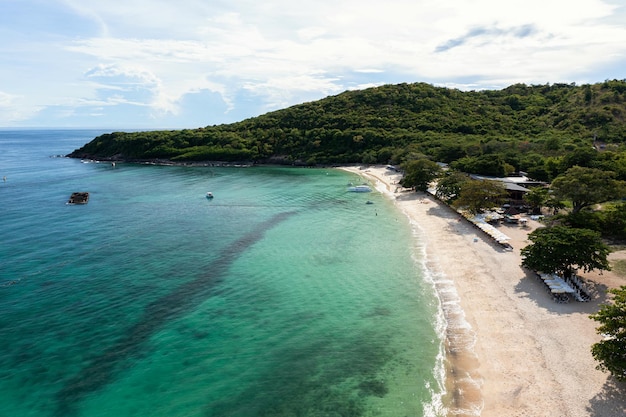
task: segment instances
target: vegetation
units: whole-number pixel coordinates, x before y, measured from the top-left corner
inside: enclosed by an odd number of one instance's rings
[[[551,188],[556,198],[571,201],[573,206],[572,210],[572,214],[577,214],[581,209],[591,206],[595,204],[613,200],[623,196],[625,187],[624,182],[614,180],[615,173],[611,171],[605,171],[595,168],[590,168],[578,166],[570,167],[565,173],[558,176],[551,184]]]
[[[403,187],[414,188],[419,191],[427,191],[430,183],[440,175],[441,169],[436,163],[425,158],[419,158],[421,159],[412,160],[405,163],[402,167],[404,170],[405,174],[401,180],[400,183]]]
[[[603,270],[611,270],[607,257],[609,253],[609,247],[602,241],[599,233],[592,230],[557,225],[555,226],[536,229],[527,236],[532,243],[521,250],[523,260],[522,265],[530,269],[547,273],[557,273],[562,276],[571,277],[576,269],[581,269],[586,272],[596,269]]]
[[[131,160],[212,161],[292,164],[301,165],[363,163],[403,164],[421,154],[432,161],[448,163],[459,170],[487,175],[498,175],[520,170],[539,180],[550,181],[574,165],[615,172],[615,179],[626,180],[626,81],[613,80],[598,84],[578,86],[571,84],[533,85],[517,84],[498,91],[460,91],[422,83],[389,85],[357,91],[350,91],[318,101],[298,105],[232,124],[182,130],[126,133],[118,132],[99,136],[69,156],[85,158]]]
[[[593,320],[600,322],[597,332],[605,336],[604,340],[597,343],[592,346],[592,355],[599,363],[597,368],[601,370],[610,372],[617,380],[626,381],[626,285],[622,287],[608,290],[614,296],[612,303],[603,305],[597,313],[590,316]]]
[[[602,204],[601,209],[591,210],[593,209],[584,209],[576,213],[564,213],[553,217],[549,220],[553,224],[559,224],[570,227],[591,229],[599,233],[606,239],[615,243],[626,241],[626,202],[608,202]]]
[[[547,206],[550,197],[549,190],[544,187],[533,187],[529,192],[525,194],[523,198],[525,202],[529,205],[533,213],[539,214],[542,207]]]
[[[455,200],[460,194],[463,187],[466,182],[471,181],[468,175],[456,170],[447,170],[441,174],[437,182],[436,191],[436,196],[440,199],[449,203]]]
[[[488,181],[474,180],[470,179],[461,184],[459,197],[454,200],[453,205],[459,208],[466,210],[470,213],[475,214],[487,209],[501,206],[506,199],[507,193],[503,184],[499,181]]]

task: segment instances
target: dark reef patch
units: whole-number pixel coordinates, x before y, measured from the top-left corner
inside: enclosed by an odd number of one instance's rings
[[[142,345],[157,331],[171,321],[181,316],[206,300],[232,263],[252,245],[261,239],[268,230],[295,214],[295,212],[285,212],[275,215],[223,249],[213,262],[203,269],[205,272],[197,278],[182,285],[170,293],[154,301],[146,307],[141,318],[125,332],[118,342],[108,348],[94,359],[77,374],[67,380],[63,388],[57,393],[56,416],[68,417],[76,413],[76,405],[85,396],[102,388],[113,381],[116,373],[129,358],[142,356]]]

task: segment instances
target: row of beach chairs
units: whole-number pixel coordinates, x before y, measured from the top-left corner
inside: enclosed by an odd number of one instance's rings
[[[543,283],[555,302],[560,303],[568,303],[572,298],[580,302],[588,302],[591,298],[585,289],[583,284],[579,277],[574,276],[570,279],[565,279],[556,274],[549,274],[541,272],[537,272],[536,275]]]

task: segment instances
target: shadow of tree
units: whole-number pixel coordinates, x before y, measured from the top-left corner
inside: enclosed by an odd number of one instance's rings
[[[553,299],[544,284],[536,275],[533,271],[524,269],[524,275],[519,277],[519,280],[515,287],[516,293],[523,295],[532,300],[539,307],[553,312],[562,314],[577,313],[583,313],[592,314],[597,312],[601,304],[606,303],[608,299],[607,294],[608,287],[602,284],[586,282],[588,287],[591,287],[592,300],[588,302],[580,302],[573,300],[566,304],[557,304]]]
[[[587,408],[590,417],[622,417],[626,415],[626,383],[617,381],[614,377],[609,377],[603,387],[602,391],[592,398]]]

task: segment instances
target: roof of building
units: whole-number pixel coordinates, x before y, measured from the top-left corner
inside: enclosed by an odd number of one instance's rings
[[[507,190],[514,191],[528,192],[530,190],[526,187],[535,186],[545,184],[540,181],[533,180],[523,175],[516,176],[498,177],[485,176],[473,174],[469,176],[474,179],[481,180],[493,180],[502,182],[505,186]]]

